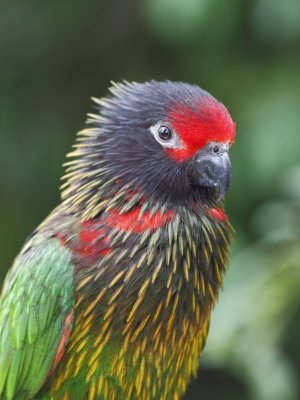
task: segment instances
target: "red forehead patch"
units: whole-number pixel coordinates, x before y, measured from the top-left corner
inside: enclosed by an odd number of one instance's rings
[[[207,98],[199,100],[199,112],[196,107],[192,109],[187,106],[185,107],[179,106],[173,111],[169,115],[172,126],[179,136],[183,144],[183,148],[179,149],[168,149],[168,154],[177,161],[181,162],[193,156],[196,152],[200,150],[208,143],[212,141],[226,143],[230,145],[234,142],[235,136],[235,124],[232,120],[225,106],[214,99]]]

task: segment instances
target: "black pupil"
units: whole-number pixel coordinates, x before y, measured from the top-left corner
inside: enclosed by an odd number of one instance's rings
[[[172,133],[170,128],[166,126],[161,126],[159,129],[159,136],[162,140],[167,141],[171,139],[172,137]]]

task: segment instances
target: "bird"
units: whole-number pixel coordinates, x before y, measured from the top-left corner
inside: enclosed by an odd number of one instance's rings
[[[208,334],[210,317],[217,300],[228,265],[233,229],[224,210],[224,198],[231,182],[231,164],[228,152],[235,139],[235,125],[226,107],[205,90],[194,84],[180,82],[152,80],[144,83],[130,82],[113,83],[104,98],[93,98],[94,112],[89,114],[84,129],[78,133],[73,149],[67,156],[61,191],[61,202],[28,238],[5,278],[0,301],[0,400],[83,400],[136,400],[177,400],[182,398],[188,385],[197,374],[199,359]]]

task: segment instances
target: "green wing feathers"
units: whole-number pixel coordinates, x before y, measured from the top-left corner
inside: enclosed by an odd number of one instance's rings
[[[15,399],[24,400],[32,398],[41,387],[48,375],[61,339],[63,334],[65,320],[73,308],[74,271],[70,261],[71,256],[68,250],[63,248],[57,239],[53,238],[34,244],[17,258],[14,266],[7,277],[0,301],[0,399],[7,400]]]

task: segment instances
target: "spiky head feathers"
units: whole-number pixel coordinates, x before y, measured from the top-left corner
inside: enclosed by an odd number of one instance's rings
[[[78,204],[90,200],[91,194],[96,205],[97,192],[103,194],[103,187],[109,188],[109,182],[131,187],[136,191],[141,191],[147,198],[157,201],[176,203],[189,202],[198,198],[209,201],[207,185],[197,186],[191,184],[190,173],[194,158],[210,143],[219,143],[228,146],[234,142],[235,127],[226,108],[208,93],[196,86],[183,83],[163,82],[151,81],[143,84],[135,83],[125,83],[112,86],[109,97],[96,101],[99,106],[99,114],[90,114],[90,121],[95,127],[88,131],[83,131],[84,138],[76,145],[77,149],[71,154],[77,158],[69,170],[67,188],[63,194],[64,198],[77,198]],[[81,192],[81,199],[79,202],[77,190]],[[89,196],[86,190],[82,192],[84,185],[88,188]]]

